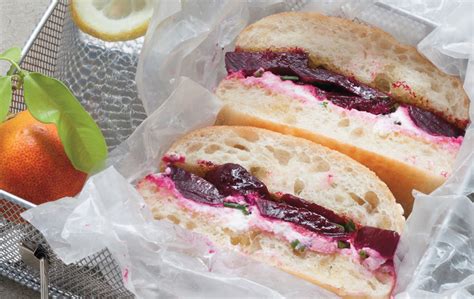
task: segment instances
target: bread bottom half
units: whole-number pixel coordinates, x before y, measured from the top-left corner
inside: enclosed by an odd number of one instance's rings
[[[345,298],[388,298],[395,283],[394,277],[386,273],[370,273],[360,263],[353,261],[351,255],[333,254],[322,254],[307,250],[304,254],[295,253],[288,242],[266,232],[256,229],[244,232],[236,232],[220,218],[216,219],[210,215],[189,210],[179,204],[176,198],[165,190],[160,190],[154,183],[144,180],[137,185],[140,192],[151,209],[155,219],[170,221],[187,229],[205,236],[218,248],[236,250],[254,259],[274,266],[335,293]],[[234,213],[242,213],[238,209]]]

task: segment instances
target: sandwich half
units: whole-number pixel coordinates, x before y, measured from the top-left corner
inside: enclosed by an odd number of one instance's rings
[[[216,94],[226,104],[218,116],[218,124],[256,126],[309,139],[348,155],[372,169],[389,187],[408,214],[411,210],[413,202],[412,189],[429,193],[442,184],[452,171],[452,165],[463,140],[464,130],[469,121],[468,114],[468,100],[459,78],[442,73],[412,47],[400,44],[388,34],[378,29],[339,18],[324,16],[316,13],[288,12],[267,17],[246,28],[237,39],[235,52],[226,53],[226,67],[229,74],[216,89]]]
[[[217,247],[236,250],[255,259],[277,267],[345,297],[373,297],[388,298],[392,292],[396,279],[393,263],[393,257],[404,223],[403,211],[385,184],[369,169],[346,156],[307,140],[252,127],[217,126],[194,131],[175,142],[163,158],[162,172],[148,175],[136,185],[152,212],[155,218],[171,221],[185,228],[204,235]]]

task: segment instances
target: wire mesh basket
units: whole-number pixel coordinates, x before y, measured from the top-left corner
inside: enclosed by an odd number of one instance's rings
[[[69,4],[67,0],[53,0],[42,19],[34,31],[23,50],[21,65],[23,69],[55,77],[65,82],[96,121],[104,134],[108,147],[112,149],[126,139],[146,117],[143,107],[137,95],[135,76],[139,53],[143,42],[143,38],[132,41],[111,43],[101,41],[79,31],[71,20],[69,12]],[[25,264],[22,260],[19,250],[20,244],[27,241],[42,245],[47,253],[49,265],[49,295],[53,297],[100,297],[125,298],[133,296],[124,286],[118,265],[108,250],[105,249],[74,264],[66,265],[55,255],[40,232],[21,218],[20,214],[35,205],[6,192],[0,190],[0,274],[35,290],[40,290],[39,273]],[[433,29],[435,25],[412,18],[410,14],[397,12],[402,23],[411,24],[410,28],[417,28],[417,36],[422,36]],[[15,90],[10,111],[15,113],[26,109],[21,90]],[[376,7],[377,11],[368,13],[369,16],[379,16],[376,21],[386,24],[391,19],[382,17],[384,13],[394,8],[381,5]],[[286,0],[287,9],[299,9],[306,1],[304,0]]]
[[[0,192],[0,274],[35,290],[40,290],[39,273],[26,265],[22,260],[19,251],[19,245],[26,241],[41,245],[46,249],[49,265],[49,295],[53,297],[134,297],[123,286],[121,273],[116,263],[107,248],[74,264],[66,265],[52,252],[40,232],[20,217],[20,213],[34,206],[33,205],[5,192]]]
[[[74,25],[70,18],[68,0],[56,0],[51,3],[42,19],[34,31],[23,50],[22,55],[21,67],[28,71],[38,72],[58,78],[66,83],[72,90],[81,103],[93,116],[101,128],[110,149],[123,141],[146,116],[137,96],[134,78],[142,39],[120,43],[108,43],[95,39],[80,32]],[[21,218],[20,214],[35,205],[6,192],[0,190],[0,274],[35,290],[40,291],[40,277],[38,271],[31,268],[23,262],[19,250],[20,245],[26,241],[40,244],[46,250],[49,264],[49,295],[53,297],[101,297],[124,298],[133,296],[123,285],[120,269],[108,250],[105,249],[74,264],[66,265],[54,254],[40,232]],[[15,90],[10,112],[15,113],[26,109],[23,99],[22,90]]]

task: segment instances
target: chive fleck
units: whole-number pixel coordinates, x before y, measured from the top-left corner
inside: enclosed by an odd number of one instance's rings
[[[354,232],[356,229],[356,227],[354,223],[350,218],[344,225],[345,231],[348,232]]]
[[[368,253],[366,251],[362,250],[359,251],[359,256],[363,259],[365,259],[369,257]]]
[[[300,79],[298,78],[300,77],[296,76],[283,75],[279,77],[283,80],[299,81],[298,80]]]
[[[324,101],[320,104],[325,108],[327,108],[328,104],[328,102],[326,101]]]
[[[295,249],[298,244],[300,243],[299,240],[295,239],[297,240],[292,241],[290,244],[293,249]]]
[[[346,241],[341,240],[340,239],[337,243],[338,248],[341,249],[350,248],[350,243]]]
[[[249,215],[250,213],[247,208],[247,206],[240,204],[232,202],[225,202],[223,203],[224,207],[232,208],[241,210],[244,215]]]
[[[301,252],[304,252],[306,248],[306,246],[302,244],[299,240],[295,239],[297,240],[292,241],[290,244],[293,250]]]

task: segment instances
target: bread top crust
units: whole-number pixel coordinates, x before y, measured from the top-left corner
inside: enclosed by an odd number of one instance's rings
[[[253,52],[269,50],[276,51],[284,51],[300,49],[308,53],[312,66],[324,68],[355,79],[381,91],[388,93],[397,101],[409,103],[424,108],[441,115],[449,121],[460,127],[465,127],[469,121],[469,100],[458,77],[445,74],[435,67],[432,63],[417,52],[416,48],[400,43],[389,34],[380,29],[341,18],[327,16],[312,12],[286,12],[266,17],[249,26],[241,32],[236,43],[236,49]]]
[[[372,226],[401,232],[404,225],[403,208],[399,205],[386,185],[371,171],[361,164],[344,155],[308,140],[253,127],[215,126],[194,131],[176,141],[168,151],[166,155],[181,155],[185,157],[184,167],[198,173],[201,166],[200,161],[209,161],[217,164],[236,163],[241,165],[266,184],[270,192],[278,192],[289,193],[319,204],[336,212],[350,217],[360,224]]]

